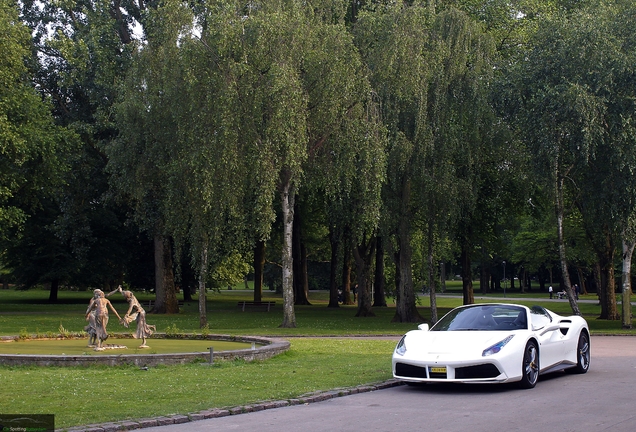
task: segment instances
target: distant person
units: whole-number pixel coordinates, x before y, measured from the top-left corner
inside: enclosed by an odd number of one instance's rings
[[[579,298],[579,295],[580,289],[577,283],[576,285],[575,283],[574,287],[574,291],[576,300],[580,299]]]
[[[549,294],[549,298],[552,299],[553,297],[553,287],[550,285],[548,289]]]

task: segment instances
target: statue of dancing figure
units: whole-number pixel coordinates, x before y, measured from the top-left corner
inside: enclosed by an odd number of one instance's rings
[[[146,343],[146,338],[151,336],[156,330],[156,326],[146,324],[146,312],[131,291],[123,290],[121,284],[114,292],[121,292],[124,297],[129,304],[129,308],[124,316],[122,324],[128,328],[129,323],[136,320],[137,322],[137,327],[136,331],[132,336],[137,339],[142,339],[142,343],[138,348],[146,348],[150,347]]]
[[[104,293],[100,290],[96,289],[89,303],[87,311],[88,317],[87,316],[88,324],[84,329],[88,334],[89,338],[88,347],[94,348],[97,340],[97,332],[95,318],[95,309],[93,308],[94,302]]]
[[[108,314],[108,307],[115,314],[120,321],[122,321],[122,319],[114,308],[109,300],[105,298],[103,291],[96,289],[87,309],[86,316],[86,320],[90,322],[87,327],[90,337],[93,342],[97,341],[97,346],[94,350],[103,350],[103,342],[109,337],[106,329],[109,317]],[[91,317],[92,313],[94,318]],[[89,346],[91,341],[89,340]],[[92,321],[94,319],[94,324]]]

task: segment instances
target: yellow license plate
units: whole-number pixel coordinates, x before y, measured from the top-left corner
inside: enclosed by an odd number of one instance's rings
[[[431,373],[445,373],[447,372],[446,367],[431,367],[430,370]]]

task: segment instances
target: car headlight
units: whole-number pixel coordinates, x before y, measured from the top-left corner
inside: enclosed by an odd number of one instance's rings
[[[405,336],[403,336],[396,346],[395,353],[401,356],[402,356],[406,353]]]
[[[482,352],[482,356],[487,356],[495,354],[501,351],[501,349],[515,336],[513,335],[509,335],[509,336],[493,345],[486,349]]]

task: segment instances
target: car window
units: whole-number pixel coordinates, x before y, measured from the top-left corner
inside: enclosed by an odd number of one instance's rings
[[[510,305],[476,305],[472,306],[456,308],[447,314],[431,328],[431,331],[455,331],[506,330],[518,330],[527,328],[526,309],[518,306]]]
[[[531,315],[531,321],[533,328],[538,329],[545,327],[551,323],[552,319],[550,315],[544,307],[538,306],[534,306],[530,309]]]

